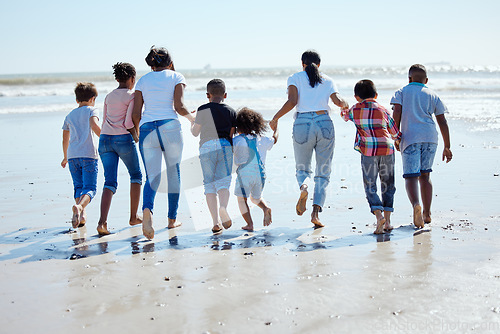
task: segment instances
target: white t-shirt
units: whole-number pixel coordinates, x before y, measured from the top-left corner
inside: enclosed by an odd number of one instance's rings
[[[234,163],[238,166],[246,163],[249,157],[249,149],[242,133],[233,138],[233,148],[234,152],[233,155]],[[269,137],[261,136],[256,136],[257,140],[256,144],[257,150],[260,156],[262,163],[265,164],[266,155],[268,150],[272,148],[274,144],[274,139]],[[250,135],[246,135],[248,139],[252,139],[256,137],[251,135]]]
[[[299,113],[303,112],[320,111],[325,110],[330,111],[329,103],[330,97],[333,93],[337,93],[338,91],[331,78],[321,73],[320,74],[323,80],[313,88],[309,83],[309,79],[306,72],[302,71],[294,74],[289,77],[287,83],[287,87],[292,85],[296,87],[298,91],[298,102],[296,106],[296,111]]]
[[[177,72],[169,70],[162,70],[164,71],[150,72],[141,77],[138,81],[135,88],[136,91],[141,91],[144,102],[144,107],[140,124],[141,125],[145,123],[159,120],[172,119],[176,119],[178,118],[173,106],[174,100],[174,91],[177,84],[185,84],[185,79],[183,75]]]

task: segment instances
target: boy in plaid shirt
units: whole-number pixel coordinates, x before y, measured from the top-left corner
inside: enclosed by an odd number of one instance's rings
[[[357,82],[354,89],[355,97],[358,103],[348,109],[343,109],[340,114],[345,121],[351,120],[355,124],[357,131],[354,149],[361,153],[361,163],[365,193],[372,213],[376,216],[377,222],[374,234],[383,234],[384,230],[389,231],[393,229],[390,223],[390,216],[393,211],[393,202],[395,191],[394,167],[395,159],[391,136],[398,144],[401,138],[401,134],[389,112],[382,106],[377,103],[376,99],[378,95],[374,83],[370,80],[362,80]],[[382,201],[377,193],[377,177],[380,177],[381,184]]]

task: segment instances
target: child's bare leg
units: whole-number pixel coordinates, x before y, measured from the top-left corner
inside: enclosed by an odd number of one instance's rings
[[[373,212],[376,217],[377,221],[376,231],[375,229],[374,234],[383,234],[384,232],[384,225],[386,222],[381,210],[376,210]]]
[[[101,198],[100,214],[100,218],[98,223],[97,230],[99,235],[109,235],[110,233],[107,228],[107,219],[112,199],[113,195],[114,195],[112,191],[108,188],[104,188],[103,191]]]
[[[152,212],[147,208],[146,207],[143,211],[143,221],[142,226],[143,234],[146,238],[150,240],[154,238],[154,232],[152,216]]]
[[[217,207],[218,206],[217,201],[217,195],[214,193],[208,193],[204,196],[206,196],[207,205],[213,222],[214,227],[219,225]]]
[[[86,213],[84,208],[82,215],[81,216],[81,217],[79,225],[76,227],[81,227],[85,226],[86,220]],[[78,204],[80,200],[80,198],[75,198],[75,204]]]
[[[433,188],[432,183],[430,179],[430,173],[423,173],[419,178],[420,190],[423,207],[423,217],[424,223],[431,223],[431,207]]]
[[[88,195],[84,195],[79,198],[77,204],[73,205],[72,209],[73,213],[72,220],[72,224],[73,228],[75,228],[79,227],[82,223],[84,215],[84,211],[85,207],[89,204],[91,199]]]
[[[389,231],[393,230],[393,226],[391,224],[391,211],[384,211],[384,215],[385,221],[384,229],[387,231]]]
[[[416,227],[420,228],[424,227],[424,223],[422,215],[422,209],[419,200],[419,186],[418,177],[410,177],[405,179],[405,184],[408,197],[413,208],[413,222]]]
[[[219,202],[220,206],[219,211],[219,215],[222,222],[222,224],[225,229],[229,229],[232,225],[232,222],[230,217],[227,211],[227,207],[229,199],[230,194],[228,189],[220,189],[218,192]]]
[[[308,187],[306,184],[302,184],[300,188],[300,194],[299,199],[296,205],[296,212],[298,215],[302,215],[306,210],[306,206],[308,195],[308,190],[307,192]]]
[[[253,221],[250,214],[249,208],[247,202],[247,198],[238,196],[237,198],[240,211],[247,225],[242,227],[242,229],[249,231],[253,231]]]
[[[321,212],[321,207],[318,205],[313,204],[313,211],[311,215],[311,222],[315,225],[315,229],[316,228],[324,227],[324,225],[320,222],[319,215],[320,210]]]
[[[251,201],[263,210],[264,215],[263,224],[265,226],[269,226],[272,222],[272,217],[271,210],[267,205],[267,204],[263,198],[259,199],[255,199],[252,197],[251,196]]]
[[[141,184],[137,183],[131,183],[130,188],[130,210],[131,208],[130,216],[129,225],[134,226],[142,223],[142,219],[137,213],[139,205],[141,192]]]

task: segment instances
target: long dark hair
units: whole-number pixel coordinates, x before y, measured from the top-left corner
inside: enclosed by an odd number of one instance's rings
[[[167,67],[172,64],[172,70],[174,70],[173,65],[172,59],[167,49],[160,47],[158,48],[153,45],[150,50],[150,51],[146,57],[145,60],[148,66],[153,67]]]
[[[309,50],[302,54],[301,60],[305,66],[306,64],[305,71],[308,76],[310,85],[314,88],[317,84],[322,83],[322,79],[318,67],[321,61],[319,54],[315,51]]]

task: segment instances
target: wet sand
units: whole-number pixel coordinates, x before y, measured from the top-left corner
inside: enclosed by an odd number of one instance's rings
[[[77,333],[133,332],[146,331],[154,333],[318,333],[451,332],[498,332],[500,327],[500,209],[498,205],[500,182],[500,136],[498,132],[471,132],[469,126],[458,121],[450,122],[454,159],[447,166],[437,157],[432,175],[434,186],[433,223],[418,231],[411,225],[411,208],[405,194],[403,179],[398,176],[392,234],[373,235],[375,218],[370,214],[363,193],[358,153],[352,150],[354,127],[335,116],[336,138],[334,169],[322,218],[325,228],[314,230],[309,220],[311,206],[301,218],[295,214],[295,204],[299,193],[295,183],[293,154],[290,137],[291,117],[280,122],[280,140],[267,157],[267,181],[264,196],[273,211],[273,225],[262,228],[262,211],[253,205],[252,212],[257,230],[251,234],[239,229],[245,224],[239,214],[235,197],[230,198],[229,214],[233,217],[233,227],[219,236],[212,236],[196,158],[197,142],[188,132],[187,124],[183,123],[185,146],[182,170],[183,184],[179,214],[183,227],[173,230],[166,230],[166,197],[163,190],[157,197],[154,220],[155,238],[150,242],[142,236],[141,227],[128,227],[128,176],[123,164],[119,168],[119,187],[112,204],[108,224],[112,235],[99,237],[96,230],[103,179],[101,164],[97,196],[89,206],[87,226],[73,231],[71,227],[72,184],[69,172],[61,168],[61,126],[64,115],[58,112],[20,115],[0,115],[4,133],[0,146],[1,211],[0,216],[0,327],[2,332]],[[401,176],[401,161],[398,153],[396,173]]]

